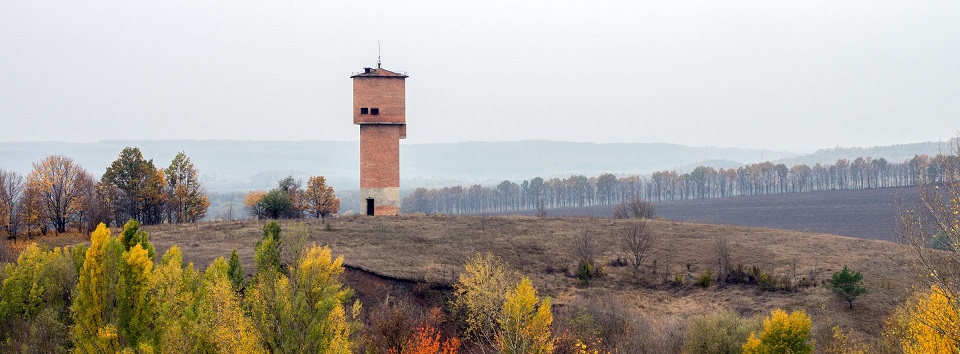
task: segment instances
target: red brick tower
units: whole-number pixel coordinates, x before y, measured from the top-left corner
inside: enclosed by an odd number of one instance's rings
[[[399,139],[406,138],[405,105],[405,80],[408,76],[404,73],[392,72],[381,68],[379,62],[376,68],[364,68],[363,72],[353,74],[353,115],[354,123],[360,125],[360,184],[363,209],[367,215],[399,215],[400,210],[399,183]]]

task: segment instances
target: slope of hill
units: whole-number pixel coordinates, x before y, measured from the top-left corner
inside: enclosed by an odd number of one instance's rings
[[[907,253],[896,243],[790,231],[652,220],[646,225],[656,239],[645,260],[642,281],[634,281],[630,267],[616,267],[606,262],[627,254],[620,246],[619,235],[637,221],[585,218],[484,217],[426,217],[404,216],[386,218],[344,217],[331,220],[330,228],[316,220],[283,222],[286,247],[309,243],[330,244],[335,254],[343,254],[346,265],[394,279],[451,284],[462,270],[464,262],[478,252],[490,252],[502,258],[513,269],[531,278],[544,294],[553,297],[560,308],[606,301],[615,304],[631,315],[664,320],[681,319],[719,309],[730,309],[745,315],[764,313],[776,307],[807,310],[814,318],[816,330],[828,330],[835,323],[864,334],[878,336],[881,322],[910,292],[913,277]],[[700,289],[692,284],[700,273],[715,267],[717,237],[727,239],[732,263],[748,267],[755,266],[771,274],[799,281],[802,277],[817,285],[844,265],[863,271],[865,285],[870,291],[850,310],[823,286],[805,287],[793,292],[758,292],[755,287],[737,285]],[[174,244],[180,244],[185,259],[203,268],[217,257],[226,256],[236,247],[246,270],[253,270],[254,243],[261,237],[263,221],[234,222],[147,226],[159,254]],[[590,287],[577,286],[577,281],[566,274],[575,266],[574,242],[585,232],[593,237],[597,259],[606,265],[607,275],[592,282]],[[385,289],[377,287],[368,295],[362,287],[360,296],[387,296]],[[676,277],[682,278],[684,285],[671,285]],[[381,302],[367,300],[372,306]]]
[[[822,149],[810,154],[777,159],[775,161],[790,166],[801,164],[812,166],[818,163],[823,164],[833,164],[839,159],[853,159],[859,157],[885,158],[889,162],[902,162],[910,159],[916,155],[924,154],[932,156],[945,152],[949,153],[951,144],[956,144],[958,139],[954,138],[946,142],[927,142],[863,148],[861,147]]]

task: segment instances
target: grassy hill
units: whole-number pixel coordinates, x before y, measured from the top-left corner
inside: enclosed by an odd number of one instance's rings
[[[404,216],[379,218],[347,217],[330,220],[330,229],[318,221],[282,221],[287,245],[316,243],[331,245],[335,254],[343,254],[346,264],[393,281],[451,284],[462,270],[465,260],[479,252],[490,252],[502,258],[510,267],[532,279],[541,292],[554,298],[559,309],[599,302],[619,304],[622,310],[634,316],[660,320],[682,319],[720,309],[731,309],[743,315],[763,314],[776,307],[805,310],[813,317],[816,331],[824,331],[835,323],[871,338],[880,334],[882,320],[911,292],[913,273],[905,247],[891,242],[782,230],[664,221],[647,221],[656,240],[644,266],[644,275],[640,281],[633,279],[630,267],[617,267],[607,263],[627,254],[619,245],[619,234],[638,221],[571,217],[563,218],[452,216]],[[248,273],[252,272],[254,245],[260,237],[263,221],[229,222],[150,226],[151,239],[161,254],[174,244],[181,245],[185,259],[202,267],[237,248]],[[746,267],[755,266],[778,277],[786,277],[796,281],[805,278],[817,285],[790,292],[759,292],[756,286],[740,285],[698,287],[692,284],[704,270],[714,269],[717,257],[716,244],[718,236],[725,238],[729,245],[731,260]],[[607,275],[584,287],[569,275],[575,264],[572,244],[585,232],[594,238],[599,260],[605,264]],[[863,272],[865,285],[871,292],[857,301],[852,311],[820,283],[845,265]],[[366,284],[351,284],[348,276],[347,284],[356,287],[360,296],[384,295],[389,287]],[[678,276],[683,285],[672,284]]]

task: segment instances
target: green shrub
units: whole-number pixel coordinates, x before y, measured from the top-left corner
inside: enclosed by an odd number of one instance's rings
[[[589,285],[590,280],[594,278],[602,277],[604,274],[604,268],[602,265],[598,266],[594,264],[592,260],[588,261],[583,261],[578,265],[577,270],[575,277],[584,285]]]
[[[759,329],[760,325],[759,320],[746,319],[731,311],[720,311],[692,318],[689,323],[684,348],[684,353],[723,354],[740,353],[743,345],[749,337],[750,333]]]
[[[676,286],[680,286],[684,285],[685,281],[685,279],[682,273],[676,273],[674,276],[673,281],[673,285]]]
[[[756,278],[749,269],[745,269],[742,264],[738,263],[734,268],[729,271],[726,277],[723,281],[730,284],[756,284]]]
[[[702,288],[706,288],[710,286],[713,280],[713,275],[712,271],[708,269],[709,270],[704,270],[699,277],[696,283],[696,285],[702,287]]]
[[[769,272],[761,271],[756,278],[758,287],[760,291],[773,291],[777,290],[777,285],[776,281],[773,276]]]

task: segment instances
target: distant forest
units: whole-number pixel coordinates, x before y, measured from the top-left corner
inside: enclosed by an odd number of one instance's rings
[[[573,175],[567,178],[544,179],[537,177],[517,183],[506,180],[491,188],[477,184],[469,187],[455,186],[436,189],[418,188],[402,200],[402,211],[406,213],[449,214],[472,214],[490,212],[504,212],[535,209],[540,205],[545,208],[575,207],[618,204],[633,198],[655,201],[662,201],[787,193],[912,186],[921,178],[934,184],[941,183],[946,166],[958,163],[958,156],[939,154],[935,156],[918,155],[899,163],[891,163],[883,158],[860,157],[852,160],[839,159],[832,165],[815,164],[812,168],[804,163],[788,167],[782,163],[763,162],[729,169],[700,166],[687,173],[678,173],[672,170],[659,171],[647,176],[630,175],[621,177],[608,173],[593,177]]]

